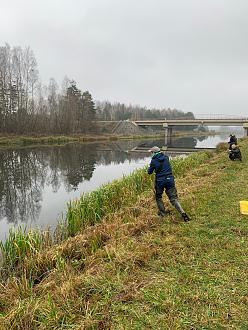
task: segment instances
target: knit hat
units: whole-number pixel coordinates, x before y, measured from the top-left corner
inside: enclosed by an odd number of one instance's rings
[[[154,146],[149,150],[147,151],[155,153],[157,152],[160,152],[160,148],[156,146]]]

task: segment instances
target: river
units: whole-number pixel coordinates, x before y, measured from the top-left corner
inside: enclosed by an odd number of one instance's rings
[[[144,166],[150,162],[150,155],[146,152],[139,151],[139,149],[147,150],[154,145],[164,147],[164,139],[145,140],[120,140],[109,143],[101,143],[79,144],[73,143],[63,146],[35,147],[0,149],[0,215],[1,227],[0,240],[4,241],[11,227],[38,227],[42,228],[55,227],[58,220],[64,218],[68,201],[79,198],[81,194],[89,192],[96,189],[100,186]],[[228,141],[228,134],[211,136],[173,138],[168,148],[168,153],[171,157],[184,153],[182,149],[214,148],[219,142]],[[179,152],[170,153],[170,149],[180,148]]]

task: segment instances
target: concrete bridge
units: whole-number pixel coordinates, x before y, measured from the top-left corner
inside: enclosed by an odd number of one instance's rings
[[[246,131],[248,128],[248,116],[247,118],[233,119],[227,118],[229,119],[174,119],[166,120],[168,119],[156,120],[139,120],[133,121],[136,125],[141,126],[162,126],[166,128],[177,126],[193,126],[197,125],[216,126],[243,126]]]
[[[227,118],[221,117],[214,118],[213,116],[209,115],[210,116],[205,118],[187,119],[171,119],[149,120],[140,120],[108,121],[96,121],[96,125],[102,125],[102,127],[110,133],[121,134],[139,134],[141,135],[148,132],[144,129],[154,126],[160,126],[164,128],[165,132],[165,137],[169,139],[171,138],[173,128],[177,126],[205,126],[240,126],[244,128],[244,135],[248,137],[248,117],[238,117],[230,116]]]
[[[139,120],[133,121],[134,125],[146,127],[151,126],[162,126],[165,130],[165,136],[166,140],[171,138],[172,134],[172,131],[173,127],[178,126],[200,126],[198,125],[204,126],[202,125],[211,126],[242,126],[244,129],[244,135],[248,137],[248,117],[244,118],[232,118],[228,117],[230,118],[219,118],[213,119],[215,118],[187,119],[175,119],[147,120]]]

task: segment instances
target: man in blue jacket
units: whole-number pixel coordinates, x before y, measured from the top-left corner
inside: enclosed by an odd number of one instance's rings
[[[148,151],[152,153],[152,157],[150,165],[148,169],[148,173],[150,176],[154,171],[156,175],[155,178],[155,187],[156,201],[158,209],[159,210],[158,215],[164,217],[168,211],[166,212],[162,197],[164,189],[172,205],[179,211],[183,218],[185,222],[189,221],[190,219],[186,213],[183,209],[179,202],[173,174],[172,173],[172,169],[169,161],[169,157],[161,152],[160,147],[154,146]]]

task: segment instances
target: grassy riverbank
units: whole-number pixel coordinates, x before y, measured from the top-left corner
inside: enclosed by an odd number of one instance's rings
[[[50,145],[64,145],[70,143],[75,143],[75,142],[79,143],[102,142],[107,142],[119,140],[124,139],[136,139],[153,138],[151,139],[158,138],[165,135],[161,133],[162,134],[144,135],[94,135],[80,136],[82,135],[76,136],[41,136],[37,137],[33,136],[20,136],[4,137],[0,137],[0,148],[13,147],[37,146]]]
[[[86,135],[62,136],[22,136],[10,135],[6,136],[0,135],[0,147],[9,147],[13,146],[17,147],[21,146],[38,145],[61,145],[74,142],[82,143],[87,142],[113,141],[120,139],[137,139],[150,138],[154,139],[155,138],[164,137],[164,132],[156,133],[152,134],[142,135],[116,135],[112,134]],[[202,133],[198,132],[186,131],[185,132],[181,131],[176,131],[173,133],[173,137],[190,136],[204,136],[212,135],[216,134],[214,131]]]
[[[0,329],[244,329],[248,329],[247,312],[248,295],[247,284],[248,216],[239,215],[239,201],[244,199],[248,200],[247,189],[248,165],[248,141],[244,140],[241,144],[244,162],[230,162],[225,151],[215,154],[202,153],[195,154],[184,160],[173,161],[173,165],[181,201],[186,210],[191,214],[192,221],[184,224],[175,211],[165,219],[159,218],[156,214],[155,202],[151,192],[152,181],[141,171],[131,179],[113,183],[111,188],[106,188],[92,194],[93,198],[86,203],[84,199],[73,204],[69,212],[69,225],[64,235],[77,234],[61,243],[48,247],[52,242],[48,234],[38,238],[31,234],[26,240],[19,236],[19,250],[12,249],[11,241],[6,249],[15,253],[11,271],[6,266],[5,273],[6,279],[0,287]]]
[[[3,146],[18,146],[39,145],[45,145],[64,144],[74,142],[94,142],[100,140],[113,140],[117,138],[113,136],[1,136],[0,139],[0,147]]]

